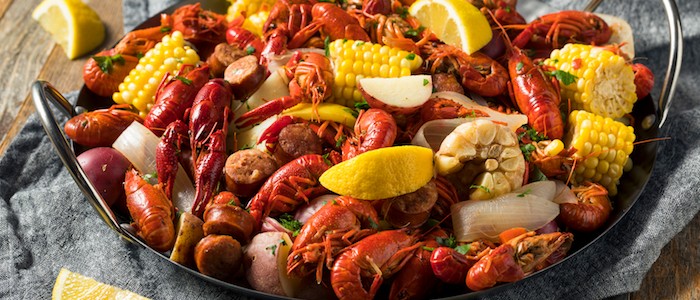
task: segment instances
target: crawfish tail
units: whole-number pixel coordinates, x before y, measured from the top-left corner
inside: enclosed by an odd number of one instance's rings
[[[163,191],[161,185],[152,186],[143,179],[136,170],[133,169],[125,174],[125,187],[127,207],[136,227],[138,236],[142,238],[149,246],[158,251],[164,252],[169,250],[173,247],[175,240],[175,230],[173,222],[174,208],[172,204]]]
[[[196,191],[194,203],[192,209],[192,213],[196,216],[201,218],[207,205],[213,197],[220,180],[227,157],[226,150],[226,138],[221,129],[211,134],[209,143],[207,144],[207,148],[196,163],[195,178]]]
[[[208,135],[215,130],[222,129],[225,135],[228,128],[228,119],[230,112],[230,105],[233,95],[229,84],[221,78],[217,78],[211,80],[204,85],[195,96],[190,114],[189,127],[191,135],[190,138],[190,143],[193,148],[193,154],[195,153],[194,148],[203,143]]]

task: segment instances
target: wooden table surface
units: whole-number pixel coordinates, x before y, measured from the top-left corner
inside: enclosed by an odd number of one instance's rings
[[[49,80],[59,91],[65,93],[78,89],[82,86],[81,70],[86,58],[71,61],[67,59],[61,47],[54,43],[48,34],[42,30],[38,24],[31,19],[31,11],[41,0],[0,0],[0,34],[3,38],[0,48],[0,70],[5,70],[0,86],[0,157],[5,152],[9,144],[35,109],[30,98],[30,84],[37,79]],[[700,215],[697,215],[669,244],[664,247],[659,258],[655,263],[643,282],[640,291],[632,294],[631,299],[700,299]],[[100,1],[87,1],[98,13],[107,27],[107,39],[102,47],[114,44],[123,33],[121,1]]]

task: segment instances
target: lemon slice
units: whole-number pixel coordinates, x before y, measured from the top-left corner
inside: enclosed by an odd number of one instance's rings
[[[409,9],[409,13],[417,18],[421,23],[432,31],[439,39],[448,44],[459,47],[468,54],[472,54],[488,44],[492,37],[492,32],[487,19],[478,9],[466,0],[418,0],[411,5]]]
[[[134,300],[148,299],[132,292],[120,289],[97,281],[91,278],[70,271],[62,267],[60,271],[53,289],[52,295],[52,299],[136,299]]]
[[[319,180],[324,187],[340,195],[348,195],[360,199],[373,200],[394,197],[413,192],[428,183],[433,176],[433,153],[431,149],[417,146],[395,146],[369,151],[334,166],[323,173]]]
[[[89,52],[99,46],[103,41],[105,37],[105,30],[102,22],[96,12],[79,0],[45,0],[36,7],[32,14],[33,19],[39,22],[42,27],[51,34],[53,38],[64,50],[69,59],[73,59]]]

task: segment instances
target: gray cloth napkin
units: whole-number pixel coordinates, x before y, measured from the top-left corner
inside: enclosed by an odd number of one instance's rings
[[[233,292],[198,279],[163,261],[151,252],[123,241],[106,226],[90,206],[60,162],[35,115],[28,121],[0,161],[0,298],[23,299],[45,299],[50,297],[53,284],[59,270],[63,267],[107,283],[156,299],[232,299],[245,298]],[[687,224],[699,210],[700,154],[700,88],[694,81],[700,74],[694,66],[698,66],[700,5],[698,1],[682,0],[679,4],[682,12],[686,41],[684,67],[664,134],[672,140],[661,142],[655,169],[645,190],[626,218],[595,244],[549,271],[531,280],[522,281],[494,297],[500,299],[597,299],[637,290],[646,273],[657,258],[663,246]],[[636,31],[638,58],[651,67],[657,77],[654,95],[658,95],[667,59],[666,46],[668,36],[660,2],[611,0],[604,2],[598,11],[625,17]],[[174,1],[124,0],[125,29],[129,29]],[[560,1],[549,0],[556,8],[571,8]],[[68,96],[74,101],[76,92]]]

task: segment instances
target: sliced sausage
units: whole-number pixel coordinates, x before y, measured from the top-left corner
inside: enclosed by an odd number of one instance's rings
[[[241,267],[243,254],[240,243],[236,240],[229,236],[223,235],[208,235],[198,242],[195,248],[195,252],[194,256],[196,265],[200,273],[225,281],[230,281]]]
[[[208,57],[206,62],[210,67],[210,71],[213,76],[219,78],[223,77],[225,71],[228,66],[237,60],[243,57],[247,54],[245,50],[241,49],[238,47],[230,45],[226,43],[219,43],[215,48],[213,53]]]
[[[454,75],[449,73],[437,73],[432,75],[433,86],[435,87],[435,92],[440,92],[447,91],[456,92],[464,95],[464,90],[461,84],[459,83]]]
[[[426,222],[429,218],[431,209],[435,204],[438,198],[438,192],[433,179],[430,182],[416,191],[389,199],[385,199],[381,206],[382,215],[385,216],[385,220],[395,227],[404,227],[417,228]]]
[[[203,230],[205,235],[217,234],[230,236],[237,240],[245,243],[249,240],[253,231],[253,225],[255,221],[249,213],[239,206],[226,204],[215,204],[207,208],[203,216],[204,220]]]
[[[322,154],[323,149],[321,140],[318,136],[307,124],[301,123],[287,125],[280,132],[277,146],[274,151],[274,155],[280,165],[283,165],[292,160],[307,154]]]
[[[263,184],[266,179],[276,171],[278,167],[273,157],[265,152],[255,149],[246,149],[235,152],[228,157],[224,170],[225,179],[227,190],[240,197],[249,197],[255,194],[260,186]]]
[[[224,76],[225,80],[229,82],[236,97],[236,99],[243,99],[256,90],[262,82],[265,77],[266,69],[258,63],[258,59],[253,55],[249,55],[239,59],[232,63],[226,68]]]

